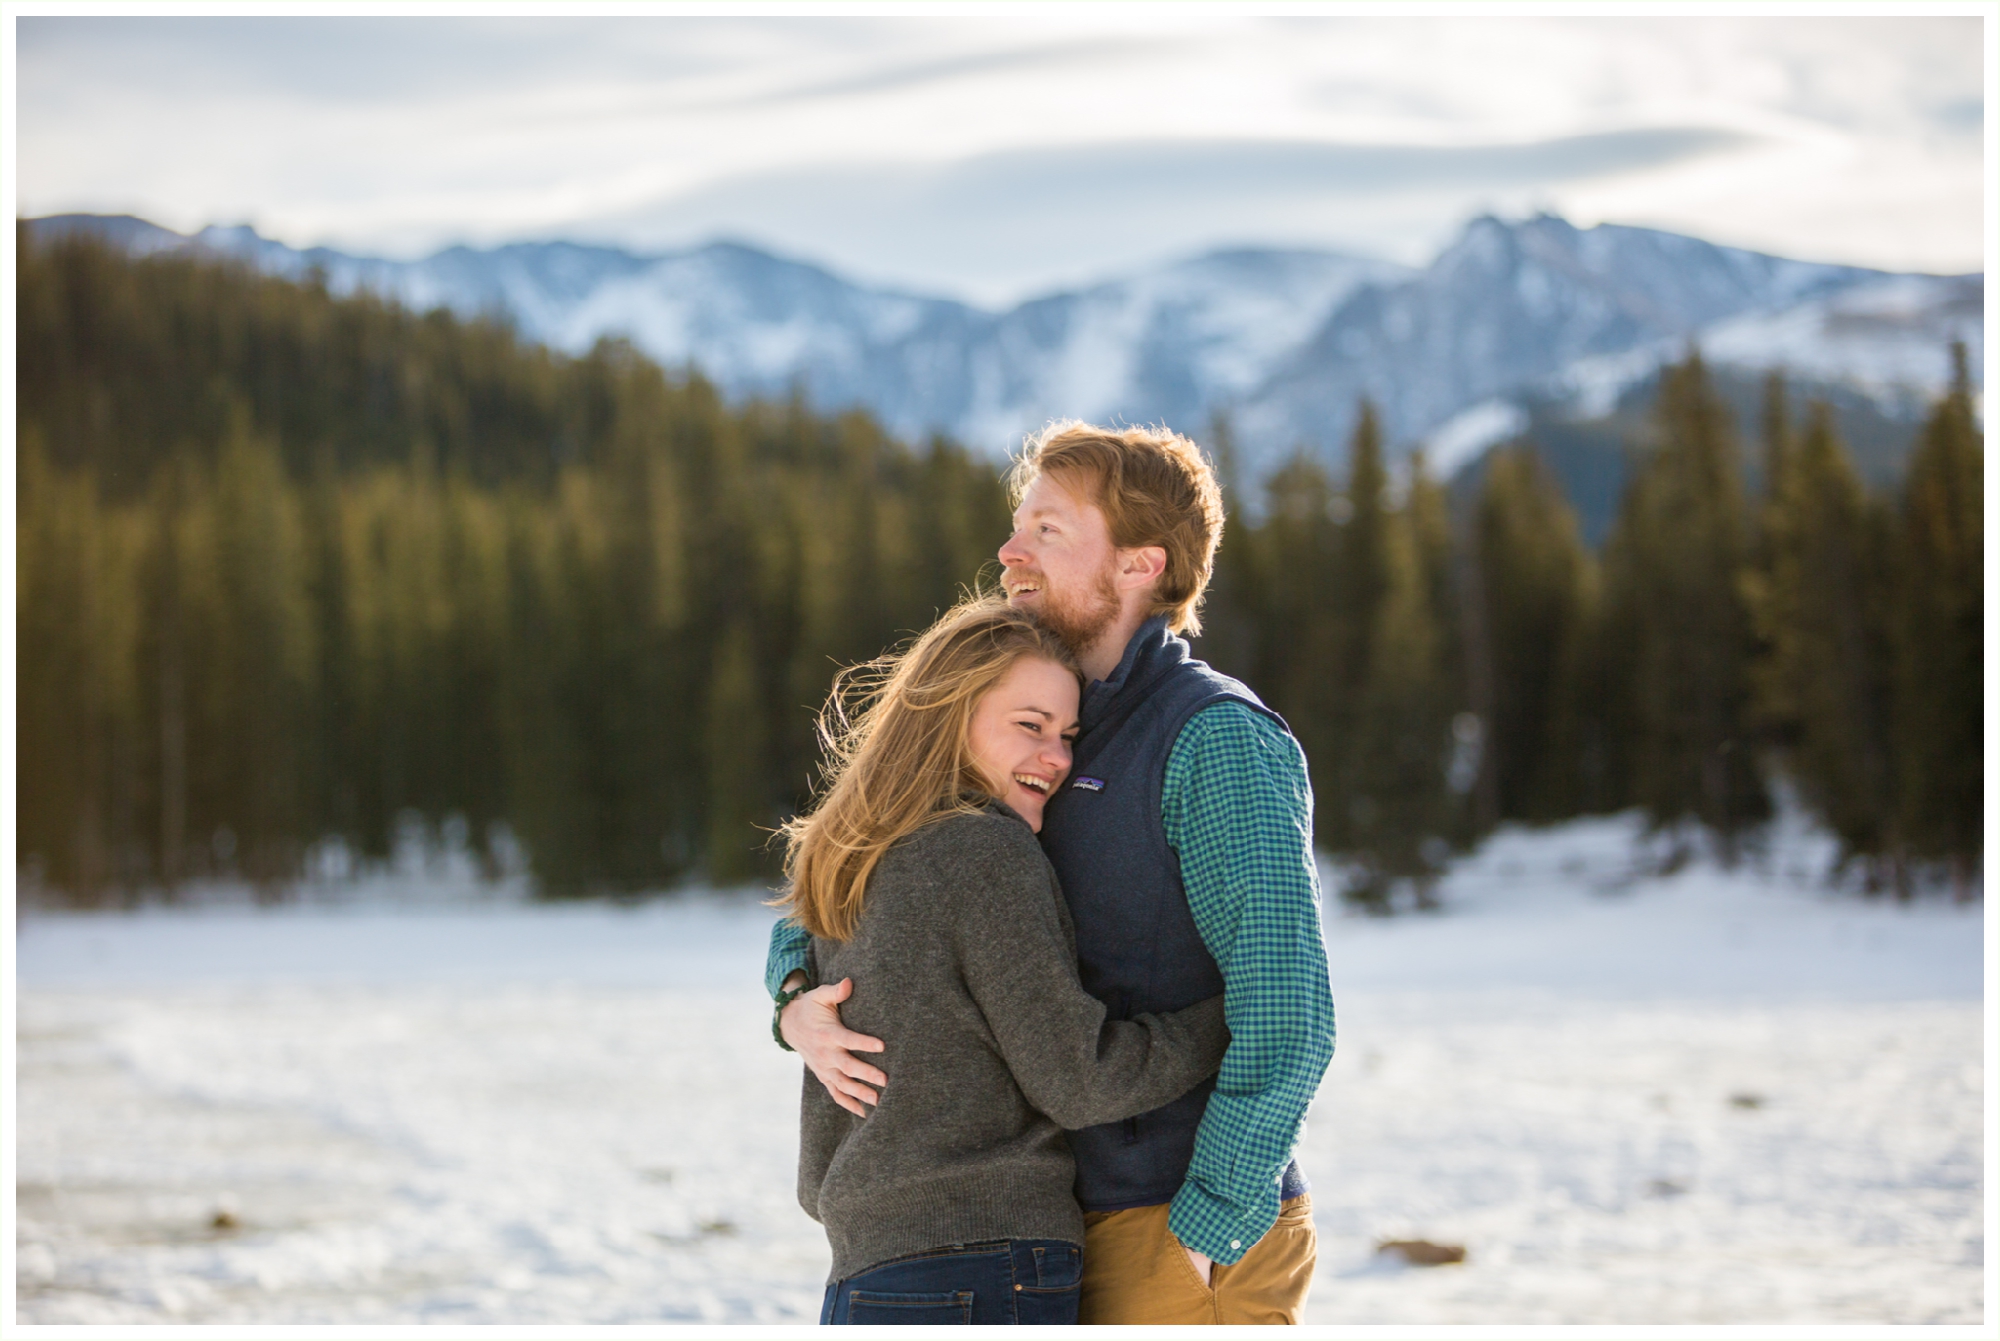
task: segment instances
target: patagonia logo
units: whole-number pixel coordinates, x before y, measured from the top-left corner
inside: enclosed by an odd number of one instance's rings
[[[1072,783],[1072,788],[1091,791],[1101,791],[1105,785],[1104,780],[1093,777],[1080,775]]]

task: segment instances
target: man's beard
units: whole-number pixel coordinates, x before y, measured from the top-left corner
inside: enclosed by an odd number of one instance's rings
[[[1093,588],[1077,596],[1058,600],[1043,577],[1043,601],[1037,615],[1041,623],[1060,638],[1072,651],[1080,655],[1088,651],[1114,622],[1120,613],[1120,603],[1108,568],[1100,574]]]

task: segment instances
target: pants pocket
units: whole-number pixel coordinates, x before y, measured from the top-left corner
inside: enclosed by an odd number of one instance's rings
[[[1052,1246],[1038,1246],[1032,1249],[1035,1272],[1034,1288],[1047,1289],[1073,1288],[1080,1284],[1082,1269],[1082,1254],[1079,1247],[1063,1244]]]
[[[851,1325],[971,1325],[974,1294],[970,1291],[958,1291],[927,1293],[896,1293],[855,1290],[849,1292],[847,1315]]]

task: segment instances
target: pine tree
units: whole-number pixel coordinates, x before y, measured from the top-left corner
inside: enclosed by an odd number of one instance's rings
[[[301,751],[318,658],[307,599],[304,536],[297,502],[272,443],[254,436],[240,416],[218,458],[210,515],[213,604],[206,613],[212,654],[202,694],[203,753],[212,763],[214,818],[223,839],[217,858],[267,890],[296,873],[303,835]]]
[[[1753,754],[1747,665],[1754,647],[1740,582],[1748,553],[1737,444],[1727,408],[1714,393],[1698,355],[1663,371],[1656,413],[1657,440],[1629,486],[1606,555],[1611,600],[1617,608],[1608,633],[1621,641],[1629,719],[1629,786],[1656,829],[1678,832],[1682,821],[1699,821],[1719,838],[1725,859],[1733,857],[1743,832],[1767,817],[1769,805]]]
[[[1575,515],[1531,447],[1513,447],[1491,454],[1472,519],[1473,542],[1492,666],[1491,722],[1485,735],[1499,818],[1545,823],[1579,813],[1586,803],[1582,762],[1582,686],[1577,682],[1588,626],[1592,560],[1581,541]]]
[[[773,820],[763,767],[766,720],[758,691],[759,683],[748,626],[739,620],[727,629],[717,649],[715,666],[709,679],[707,796],[709,808],[708,867],[710,878],[720,884],[735,883],[758,873],[765,863],[759,859]]]
[[[1225,520],[1201,614],[1203,629],[1198,641],[1198,654],[1215,667],[1267,693],[1271,687],[1260,664],[1258,612],[1267,597],[1263,587],[1266,579],[1260,565],[1257,527],[1245,507],[1239,455],[1232,423],[1227,415],[1217,411],[1209,425],[1208,451],[1222,495]]]
[[[1776,726],[1787,768],[1805,800],[1841,840],[1843,861],[1859,858],[1871,863],[1870,882],[1880,879],[1876,863],[1892,849],[1896,809],[1889,714],[1892,684],[1888,534],[1883,513],[1867,497],[1834,430],[1830,407],[1815,403],[1802,440],[1776,464],[1764,513],[1761,561],[1744,583],[1761,650],[1752,672],[1760,714]]]
[[[1346,834],[1338,818],[1345,793],[1340,782],[1347,745],[1341,698],[1352,690],[1340,658],[1346,624],[1353,614],[1339,597],[1340,527],[1351,523],[1346,499],[1337,494],[1320,463],[1300,451],[1266,481],[1266,520],[1255,535],[1242,537],[1238,572],[1248,569],[1256,584],[1254,664],[1250,681],[1288,721],[1304,752],[1315,797],[1315,833],[1322,845],[1339,848]]]
[[[144,840],[137,823],[138,648],[140,636],[139,576],[145,542],[144,520],[127,509],[106,506],[92,471],[60,472],[51,466],[37,434],[23,433],[19,480],[20,523],[17,535],[18,730],[19,769],[18,838],[21,862],[48,882],[93,899],[136,882],[134,852]]]
[[[1412,464],[1412,483],[1402,509],[1380,509],[1378,539],[1383,588],[1370,631],[1350,757],[1350,841],[1365,874],[1349,896],[1374,907],[1386,906],[1391,882],[1404,878],[1415,884],[1419,906],[1430,905],[1430,886],[1441,869],[1443,836],[1452,825],[1447,768],[1452,749],[1451,721],[1456,704],[1448,600],[1448,560],[1444,541],[1442,499],[1417,458]]]
[[[1969,897],[1982,846],[1983,776],[1983,554],[1983,437],[1974,416],[1965,349],[1955,344],[1953,385],[1926,423],[1909,468],[1902,509],[1902,559],[1895,671],[1901,831],[1915,857],[1948,863],[1960,897]]]
[[[1394,525],[1377,415],[1371,402],[1362,401],[1349,449],[1349,475],[1346,490],[1328,503],[1335,520],[1332,570],[1321,594],[1330,611],[1324,651],[1314,655],[1327,699],[1323,714],[1332,743],[1316,776],[1316,829],[1331,836],[1335,851],[1364,852],[1377,832],[1381,802],[1370,793],[1361,748],[1368,710],[1365,703],[1377,661],[1375,647],[1398,561],[1391,532]],[[1387,887],[1371,876],[1362,897],[1386,899]],[[1317,777],[1328,779],[1323,790]]]

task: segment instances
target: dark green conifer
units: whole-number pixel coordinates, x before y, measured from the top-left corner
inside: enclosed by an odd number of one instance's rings
[[[1369,631],[1347,778],[1351,849],[1365,874],[1351,895],[1371,906],[1382,906],[1394,880],[1413,882],[1419,906],[1429,906],[1431,884],[1440,872],[1452,816],[1447,770],[1452,751],[1451,724],[1457,702],[1448,605],[1449,578],[1441,493],[1426,476],[1420,455],[1411,462],[1411,482],[1402,508],[1381,507],[1374,522],[1382,590]]]
[[[1924,427],[1909,468],[1902,509],[1902,556],[1895,672],[1901,833],[1915,857],[1948,864],[1960,896],[1969,895],[1982,846],[1983,776],[1983,440],[1974,412],[1964,346],[1955,344],[1953,384]]]
[[[1656,440],[1628,488],[1607,552],[1609,598],[1617,607],[1611,635],[1624,642],[1624,691],[1629,700],[1629,786],[1656,828],[1677,832],[1684,821],[1698,821],[1719,837],[1725,857],[1732,856],[1743,833],[1768,816],[1769,806],[1752,745],[1747,665],[1753,649],[1741,584],[1748,548],[1736,437],[1727,408],[1713,391],[1698,355],[1664,371],[1655,416]]]
[[[1782,759],[1804,800],[1841,841],[1843,861],[1859,858],[1870,864],[1870,881],[1879,877],[1878,864],[1893,847],[1896,809],[1889,713],[1892,694],[1890,567],[1882,511],[1869,500],[1835,431],[1829,406],[1814,403],[1801,441],[1778,465],[1764,508],[1760,562],[1744,582],[1761,653],[1752,668],[1759,713],[1776,727]]]
[[[1343,767],[1349,735],[1349,712],[1342,701],[1358,687],[1343,657],[1348,621],[1353,617],[1341,584],[1342,525],[1351,525],[1350,509],[1319,462],[1300,451],[1266,481],[1266,517],[1255,537],[1244,540],[1257,596],[1255,662],[1250,681],[1287,720],[1305,751],[1316,799],[1314,832],[1322,844],[1338,848],[1345,842]]]
[[[1492,706],[1484,741],[1496,794],[1497,818],[1547,822],[1577,814],[1585,807],[1581,752],[1584,685],[1578,683],[1594,579],[1591,556],[1582,544],[1575,515],[1531,447],[1502,448],[1489,457],[1482,489],[1473,512],[1474,546],[1492,669]]]

